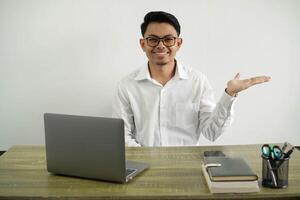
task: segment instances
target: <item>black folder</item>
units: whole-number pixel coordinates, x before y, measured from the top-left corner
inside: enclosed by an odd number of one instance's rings
[[[211,167],[206,167],[207,169],[208,174],[212,182],[213,181],[253,181],[258,179],[257,175],[251,168],[245,160],[245,159],[238,157],[204,157],[204,165],[209,166]],[[220,166],[216,166],[219,165],[220,163]],[[213,165],[216,164],[215,166]]]

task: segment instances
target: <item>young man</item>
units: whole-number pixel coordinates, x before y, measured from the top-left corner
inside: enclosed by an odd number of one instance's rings
[[[207,138],[212,141],[216,140],[230,124],[232,120],[233,108],[237,93],[253,85],[269,81],[270,77],[263,76],[242,80],[239,79],[239,73],[231,80],[227,83],[227,87],[217,105],[215,104],[212,89],[206,77],[201,73],[178,62],[175,57],[182,44],[182,38],[179,37],[180,33],[180,25],[175,16],[165,12],[150,12],[144,17],[144,21],[141,26],[142,38],[140,42],[141,47],[149,59],[146,65],[127,76],[119,83],[116,96],[113,107],[113,116],[124,120],[125,124],[125,138],[127,146],[174,146],[197,145],[201,133]]]

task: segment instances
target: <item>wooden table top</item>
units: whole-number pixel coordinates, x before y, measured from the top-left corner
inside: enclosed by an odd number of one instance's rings
[[[216,146],[194,147],[135,147],[126,148],[126,156],[128,160],[150,163],[150,168],[127,184],[121,184],[84,179],[53,175],[47,172],[46,167],[45,150],[45,146],[14,146],[0,157],[0,199],[74,199],[183,199],[249,199],[253,198],[257,199],[278,198],[300,199],[300,152],[297,150],[293,153],[289,165],[289,186],[285,189],[275,189],[265,188],[261,186],[261,177],[262,163],[260,155],[260,149],[261,145],[236,145],[232,146]],[[235,156],[244,157],[252,168],[259,175],[260,192],[247,194],[211,194],[209,191],[202,173],[201,168],[203,152],[207,150],[221,150],[228,156]]]

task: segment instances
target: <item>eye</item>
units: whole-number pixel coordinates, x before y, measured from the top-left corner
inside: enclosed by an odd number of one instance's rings
[[[175,39],[171,38],[165,38],[164,41],[167,42],[171,42]]]
[[[148,38],[148,40],[149,42],[154,43],[158,41],[158,39],[156,38]]]

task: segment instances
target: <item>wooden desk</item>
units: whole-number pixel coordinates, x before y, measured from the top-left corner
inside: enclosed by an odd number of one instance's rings
[[[182,147],[178,148],[174,147],[150,148],[127,148],[126,153],[128,159],[137,161],[148,162],[152,167],[128,184],[120,184],[68,177],[51,175],[46,171],[45,154],[45,150],[43,146],[14,146],[0,157],[0,199],[58,199],[62,200],[67,199],[163,199],[252,199],[284,198],[295,199],[300,199],[300,152],[294,152],[290,161],[289,176],[289,187],[286,189],[277,189],[261,188],[260,193],[242,194],[210,194],[201,171],[201,166],[203,151],[208,150],[222,150],[226,155],[235,156],[241,156],[245,157],[251,166],[257,172],[261,183],[261,168],[260,145],[245,145],[241,146],[225,146],[203,147]]]

